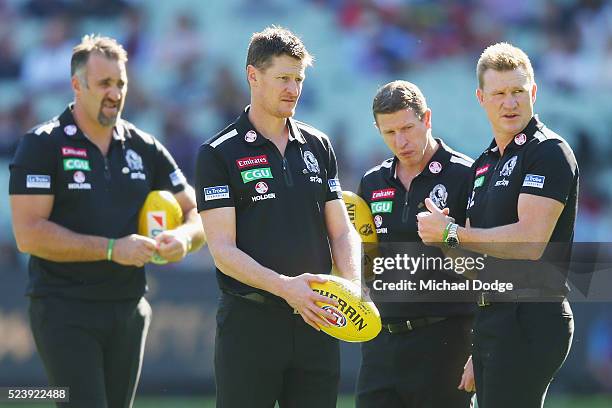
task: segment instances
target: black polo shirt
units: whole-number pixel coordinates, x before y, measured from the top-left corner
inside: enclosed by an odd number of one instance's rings
[[[576,219],[579,172],[576,160],[572,150],[564,139],[549,129],[535,115],[523,131],[509,143],[501,157],[495,139],[474,164],[472,178],[472,190],[467,212],[471,227],[482,228],[490,228],[514,223],[518,221],[518,200],[521,193],[551,198],[562,203],[564,207],[552,234],[550,242],[566,243],[549,245],[540,262],[569,263]],[[541,272],[544,264],[534,266],[534,262],[524,261],[521,268],[514,267],[515,270],[523,270],[525,274],[533,273],[535,268]],[[516,276],[519,281],[526,282],[523,277]],[[506,264],[512,261],[497,261]]]
[[[138,129],[126,121],[120,119],[115,127],[113,137],[106,158],[101,152],[81,131],[76,124],[70,106],[59,116],[34,128],[22,138],[10,167],[10,194],[53,195],[54,201],[49,220],[77,233],[113,238],[120,238],[137,232],[139,211],[148,193],[153,190],[168,190],[175,193],[185,190],[186,180],[170,154],[154,137]],[[27,293],[31,296],[41,296],[52,295],[90,300],[106,300],[139,298],[146,290],[144,269],[106,261],[88,262],[54,262],[31,255],[29,265],[30,282]]]
[[[465,208],[471,187],[470,179],[472,159],[451,149],[440,139],[436,139],[439,147],[421,173],[413,179],[408,192],[396,175],[397,157],[390,158],[366,172],[361,181],[358,193],[369,205],[373,215],[379,241],[383,243],[422,243],[418,231],[416,214],[427,210],[423,201],[429,197],[440,208],[449,208],[450,214],[458,224],[465,225]],[[381,302],[377,304],[386,323],[394,320],[419,317],[469,314],[474,309],[470,303],[431,302]],[[462,277],[447,272],[435,271],[428,271],[427,275],[419,275],[419,279],[432,279],[452,281],[462,281]],[[418,256],[422,253],[431,256],[443,256],[440,249],[419,244],[410,246],[412,256]]]
[[[296,276],[303,273],[328,274],[331,269],[331,257],[324,215],[326,201],[342,198],[338,178],[335,154],[326,135],[308,125],[289,118],[289,140],[283,157],[273,142],[258,133],[249,120],[248,107],[238,119],[200,147],[196,167],[196,183],[198,211],[224,207],[234,207],[236,215],[236,246],[249,255],[259,263],[283,275]],[[217,269],[217,276],[220,288],[225,291],[242,294],[257,290],[234,279]]]

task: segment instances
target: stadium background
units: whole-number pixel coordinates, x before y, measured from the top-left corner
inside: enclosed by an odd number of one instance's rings
[[[421,87],[433,112],[434,135],[475,158],[492,138],[486,120],[474,96],[476,58],[486,45],[501,40],[511,41],[530,54],[539,86],[536,110],[542,119],[572,144],[581,169],[581,196],[576,241],[610,243],[612,236],[612,41],[612,4],[603,0],[473,0],[451,1],[398,0],[184,0],[162,1],[130,0],[0,0],[0,166],[0,184],[8,192],[8,164],[20,136],[31,126],[61,112],[72,96],[69,85],[69,60],[72,47],[83,34],[94,32],[117,37],[129,51],[129,91],[124,117],[164,141],[190,179],[193,175],[194,153],[198,145],[232,120],[248,101],[248,88],[243,74],[246,49],[251,33],[271,24],[284,25],[300,35],[317,61],[309,70],[296,116],[328,133],[336,149],[344,189],[354,190],[362,173],[386,157],[385,149],[372,124],[371,101],[377,87],[393,79],[407,79]],[[168,401],[169,406],[188,406],[213,393],[212,353],[217,290],[210,256],[206,248],[178,265],[150,269],[148,296],[154,311],[138,395],[152,398],[138,400],[137,407],[163,407],[164,397],[179,396],[188,399]],[[551,388],[551,407],[595,407],[612,406],[612,306],[606,302],[575,302],[574,307],[577,324],[572,353]],[[26,316],[26,257],[17,253],[11,231],[9,204],[5,197],[0,210],[0,385],[45,385],[45,377],[35,351]],[[343,345],[342,393],[351,394],[358,365],[359,346]],[[350,395],[342,406],[352,406]]]

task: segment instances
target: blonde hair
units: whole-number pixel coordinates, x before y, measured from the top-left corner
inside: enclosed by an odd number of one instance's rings
[[[481,55],[477,64],[477,75],[479,88],[483,90],[483,77],[486,70],[491,69],[498,71],[507,71],[514,70],[520,67],[525,70],[530,81],[534,83],[534,72],[528,56],[524,51],[506,42],[500,42],[486,48]]]

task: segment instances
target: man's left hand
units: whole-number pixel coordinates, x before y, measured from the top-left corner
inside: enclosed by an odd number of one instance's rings
[[[425,198],[425,204],[429,212],[425,211],[417,214],[418,229],[418,233],[424,243],[429,244],[438,244],[443,242],[443,235],[445,229],[449,223],[454,222],[453,218],[449,216],[449,209],[445,207],[442,211],[436,206],[430,198]]]
[[[159,255],[169,262],[176,262],[182,260],[187,254],[189,250],[188,245],[188,239],[183,232],[175,230],[167,230],[162,232],[155,237],[157,244],[157,251]]]

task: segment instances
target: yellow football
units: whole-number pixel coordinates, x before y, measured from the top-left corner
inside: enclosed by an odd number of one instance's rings
[[[362,255],[362,274],[365,280],[369,281],[373,279],[374,275],[372,271],[373,263],[373,259],[379,255],[377,246],[378,240],[375,223],[369,206],[360,196],[350,191],[342,191],[343,200],[351,223],[360,236],[364,253]],[[339,276],[339,273],[333,264],[332,271],[333,275]]]
[[[338,306],[317,302],[317,305],[331,313],[336,317],[332,320],[326,319],[331,323],[331,327],[321,327],[322,331],[335,338],[349,342],[364,342],[376,338],[382,327],[379,311],[374,304],[363,300],[361,288],[356,284],[338,276],[322,275],[328,280],[324,283],[312,282],[310,285],[313,290],[321,295],[338,301]]]
[[[375,225],[371,211],[367,203],[358,195],[350,191],[343,191],[342,195],[351,223],[359,234],[363,243],[374,243],[378,242]]]
[[[183,221],[183,216],[182,209],[172,193],[168,191],[162,191],[156,190],[149,193],[139,213],[138,234],[154,238],[160,233],[166,230],[174,229],[181,225]],[[152,262],[159,264],[164,264],[168,262],[156,253],[152,258]]]

